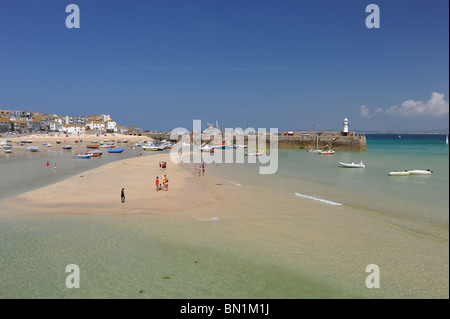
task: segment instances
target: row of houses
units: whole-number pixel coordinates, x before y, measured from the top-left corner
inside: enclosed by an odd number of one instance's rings
[[[0,110],[0,132],[13,132],[24,133],[47,132],[61,132],[71,134],[81,134],[87,131],[93,131],[101,133],[109,132],[112,133],[125,133],[129,130],[125,127],[117,125],[117,122],[113,121],[109,115],[71,116],[61,116],[54,114],[46,114],[34,112],[20,111]]]

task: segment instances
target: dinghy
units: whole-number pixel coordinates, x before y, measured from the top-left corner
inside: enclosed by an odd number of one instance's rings
[[[359,163],[355,163],[353,162],[349,163],[339,162],[339,164],[341,167],[352,168],[365,168],[365,164],[361,161]]]

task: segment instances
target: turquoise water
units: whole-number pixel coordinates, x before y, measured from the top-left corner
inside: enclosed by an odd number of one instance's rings
[[[273,175],[258,175],[259,164],[220,164],[223,181],[242,185],[251,184],[264,188],[271,188],[288,193],[297,193],[379,213],[400,217],[412,218],[430,222],[448,225],[449,215],[449,147],[445,143],[445,135],[402,135],[400,139],[397,135],[367,135],[367,151],[349,151],[337,150],[334,155],[321,155],[314,153],[308,153],[300,149],[279,149],[279,170]],[[388,176],[389,171],[405,170],[430,169],[435,173],[430,176]],[[339,167],[339,162],[359,162],[361,159],[366,166],[364,169]]]

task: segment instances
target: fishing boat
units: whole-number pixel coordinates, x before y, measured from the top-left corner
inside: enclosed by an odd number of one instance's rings
[[[431,175],[433,172],[431,170],[427,169],[428,170],[412,170],[408,171],[410,175]]]
[[[29,146],[31,147],[27,147],[26,150],[33,152],[35,152],[39,151],[39,147],[35,146]]]
[[[320,151],[319,154],[322,155],[332,155],[336,152],[332,150],[322,150],[324,151]]]
[[[339,162],[339,164],[341,167],[350,168],[365,168],[365,164],[361,161],[359,163],[355,163],[353,162],[349,163]]]
[[[75,159],[89,159],[93,156],[90,154],[85,154],[79,153],[75,153],[73,157]]]
[[[142,145],[142,149],[145,151],[161,151],[165,148],[159,146],[153,145]]]
[[[106,152],[111,153],[121,153],[125,150],[123,149],[110,149]]]
[[[101,151],[89,151],[85,154],[89,154],[93,157],[97,157],[102,156],[103,152]]]
[[[115,144],[111,142],[106,142],[108,143],[105,143],[101,145],[100,146],[100,147],[105,148],[115,148]]]
[[[100,148],[100,145],[96,145],[92,144],[93,145],[88,145],[85,147],[95,149]]]
[[[70,145],[66,145],[62,147],[62,149],[67,150],[73,149],[72,148],[72,146]]]
[[[411,174],[407,171],[392,171],[387,175],[392,176],[408,176]]]

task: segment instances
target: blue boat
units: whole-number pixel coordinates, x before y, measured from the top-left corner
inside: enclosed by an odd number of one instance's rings
[[[111,149],[113,148],[110,149],[106,152],[111,153],[121,153],[125,150],[123,149]]]

